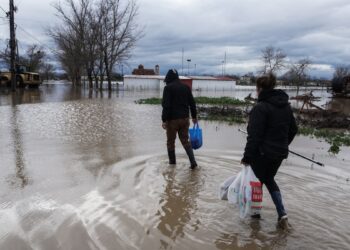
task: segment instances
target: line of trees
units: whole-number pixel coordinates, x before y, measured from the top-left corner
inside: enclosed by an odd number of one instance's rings
[[[271,72],[275,74],[282,70],[286,70],[286,71],[281,78],[297,86],[297,94],[300,86],[305,84],[309,77],[308,72],[311,66],[312,62],[309,58],[305,57],[295,62],[287,62],[287,56],[281,49],[268,46],[261,51],[261,59],[263,63],[262,68],[259,73],[264,74]],[[350,76],[350,65],[336,65],[335,68],[332,81],[334,85],[344,85],[344,77]]]
[[[90,88],[102,88],[103,81],[106,77],[109,91],[112,87],[112,78],[116,65],[122,63],[129,58],[137,40],[141,37],[142,33],[136,23],[136,17],[138,12],[138,8],[134,0],[127,0],[123,1],[117,0],[64,0],[62,4],[61,0],[55,6],[57,16],[61,19],[61,24],[49,29],[49,34],[53,39],[57,47],[57,57],[63,68],[67,73],[73,84],[80,85],[83,76],[87,78]]]
[[[18,65],[23,65],[27,67],[27,71],[40,73],[42,79],[46,80],[53,79],[55,74],[54,71],[54,65],[47,62],[47,54],[41,45],[33,44],[32,45],[28,45],[27,49],[22,52],[21,54],[17,54],[16,63]],[[3,66],[5,66],[9,71],[10,65],[10,52],[9,47],[5,47],[0,53],[0,60]]]
[[[310,59],[306,57],[301,59],[296,62],[287,62],[287,54],[283,52],[280,48],[275,48],[272,46],[267,46],[260,52],[262,53],[261,58],[263,64],[262,68],[259,73],[263,74],[272,73],[276,74],[283,69],[288,71],[282,77],[286,79],[297,86],[297,92],[298,94],[300,85],[304,84],[306,79],[309,77],[307,73],[310,68],[311,64],[312,63]]]
[[[337,93],[349,93],[349,87],[350,69],[350,65],[338,65],[335,67],[335,71],[333,75],[332,84],[333,91]]]
[[[350,76],[350,65],[339,65],[335,67],[335,71],[333,75],[333,79],[341,79],[347,76]]]
[[[42,47],[38,46],[40,45],[32,44],[34,45],[29,45],[22,55],[17,54],[16,63],[17,64],[26,66],[28,71],[32,71],[33,72],[39,71],[40,69],[44,64],[44,59],[46,56],[46,54]],[[10,68],[10,60],[11,60],[9,47],[6,47],[4,50],[0,51],[0,59],[3,64],[8,68]]]

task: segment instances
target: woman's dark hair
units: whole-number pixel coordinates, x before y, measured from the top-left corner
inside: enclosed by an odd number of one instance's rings
[[[274,74],[270,73],[268,74],[267,74],[257,78],[256,83],[256,85],[258,89],[267,90],[273,89],[276,85],[276,78]]]

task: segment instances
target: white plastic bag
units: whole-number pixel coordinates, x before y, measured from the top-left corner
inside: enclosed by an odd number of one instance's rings
[[[250,166],[247,166],[242,168],[241,175],[241,179],[239,191],[238,200],[240,212],[240,217],[245,218],[249,215],[253,215],[260,214],[262,207],[262,198],[263,196],[262,185],[255,175]]]
[[[229,187],[236,178],[236,176],[231,176],[233,177],[230,177],[223,182],[220,186],[219,193],[219,198],[222,200],[228,200],[228,189]]]
[[[242,172],[239,172],[235,179],[231,184],[228,189],[228,202],[231,204],[238,204],[239,200],[239,193],[242,180]]]
[[[219,194],[219,198],[222,200],[229,200],[229,203],[238,203],[238,197],[236,202],[230,202],[229,193],[229,188],[232,184],[233,182],[238,183],[238,187],[239,187],[240,181],[240,177],[241,173],[240,173],[236,176],[234,176],[230,177],[223,182],[220,186]]]

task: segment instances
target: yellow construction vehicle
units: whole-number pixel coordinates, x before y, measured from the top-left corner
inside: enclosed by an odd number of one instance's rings
[[[16,83],[17,87],[21,88],[25,88],[27,86],[31,88],[38,88],[42,83],[42,81],[39,74],[38,73],[30,72],[27,71],[27,67],[23,65],[16,65]],[[0,72],[0,86],[4,86],[11,87],[11,72]]]

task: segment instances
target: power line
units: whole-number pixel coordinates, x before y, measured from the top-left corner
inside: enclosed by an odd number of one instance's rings
[[[41,40],[40,42],[38,39],[28,32],[23,28],[17,24],[17,27],[20,29],[34,40],[37,42],[41,44]]]
[[[0,9],[3,10],[6,15],[8,14],[8,12],[4,10],[4,8],[0,6]]]
[[[39,45],[40,45],[54,53],[57,54],[57,51],[45,45],[35,37],[24,29],[24,28],[18,25],[16,26],[23,31],[26,35],[30,37],[35,41],[39,43]]]
[[[23,1],[24,0],[20,1],[19,4],[17,1],[17,5],[16,3],[17,7],[20,6]]]
[[[43,23],[43,21],[39,20],[31,19],[29,18],[17,17],[16,20],[21,20],[35,22],[39,23]]]

